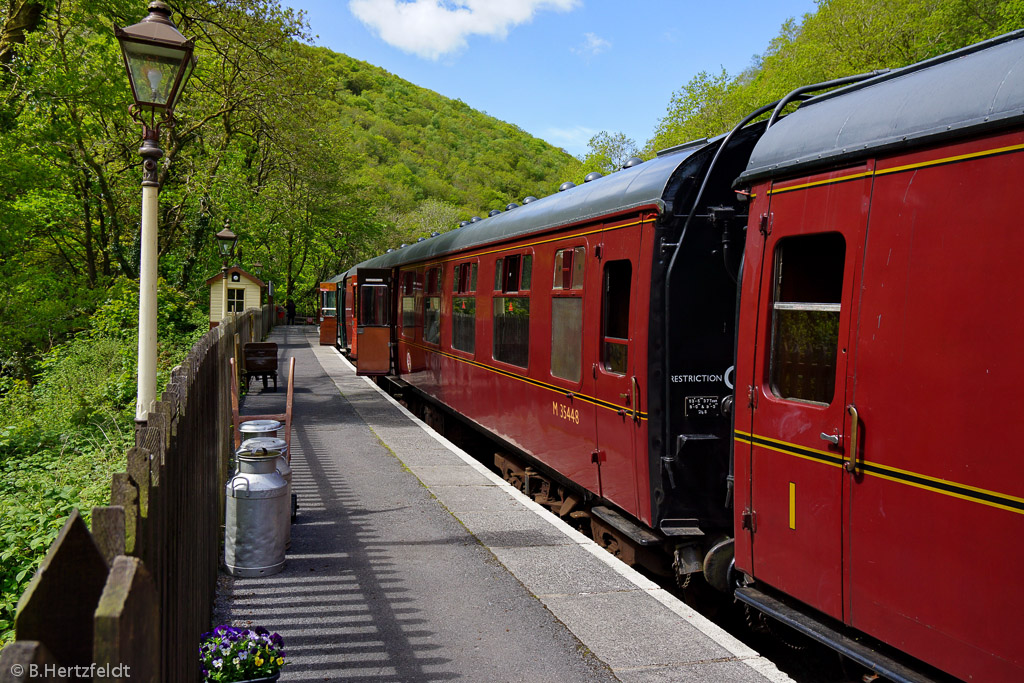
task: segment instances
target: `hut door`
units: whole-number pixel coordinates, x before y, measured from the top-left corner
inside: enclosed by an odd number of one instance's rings
[[[357,331],[358,342],[357,375],[382,375],[390,372],[391,346],[391,328],[390,324],[391,304],[391,274],[389,270],[375,269],[359,269],[357,273]]]
[[[742,526],[751,536],[753,570],[757,579],[782,590],[836,618],[843,619],[843,553],[844,457],[849,446],[846,387],[850,332],[864,240],[871,180],[864,167],[793,181],[771,187],[769,210],[761,226],[763,244],[753,386],[750,391],[751,433],[744,438],[750,445],[750,508],[743,513]]]

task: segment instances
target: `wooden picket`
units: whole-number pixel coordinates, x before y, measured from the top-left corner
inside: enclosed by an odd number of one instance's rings
[[[145,422],[137,424],[135,447],[128,452],[126,471],[112,476],[110,506],[93,508],[91,533],[75,510],[20,600],[15,621],[16,641],[0,651],[0,683],[31,680],[158,681],[199,681],[197,655],[200,635],[209,629],[220,556],[225,483],[231,446],[230,357],[238,361],[236,336],[241,343],[263,340],[274,323],[273,308],[267,306],[227,319],[202,338],[172,374],[164,392]]]

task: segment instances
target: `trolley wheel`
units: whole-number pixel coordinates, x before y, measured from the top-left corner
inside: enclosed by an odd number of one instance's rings
[[[297,515],[297,511],[299,507],[297,500],[297,494],[293,493],[291,495],[291,514],[290,518],[292,523],[294,523],[296,519]]]

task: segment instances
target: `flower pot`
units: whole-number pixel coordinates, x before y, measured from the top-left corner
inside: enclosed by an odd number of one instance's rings
[[[236,683],[272,683],[277,682],[280,676],[280,672],[269,676],[253,679],[247,679],[243,681],[239,681]]]

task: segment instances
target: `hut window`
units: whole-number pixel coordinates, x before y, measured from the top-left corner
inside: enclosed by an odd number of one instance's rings
[[[245,307],[244,295],[245,291],[243,288],[228,288],[228,298],[227,302],[228,306],[228,312],[240,312],[244,311]]]

